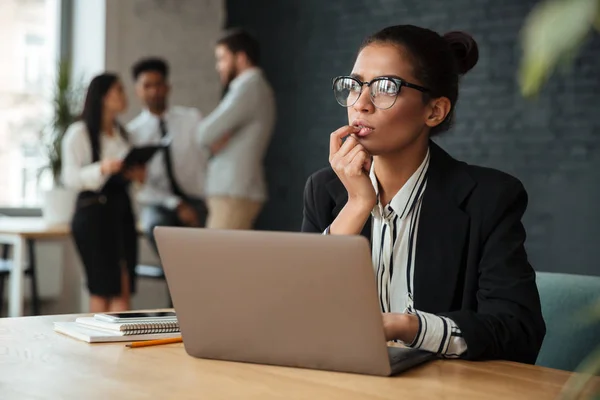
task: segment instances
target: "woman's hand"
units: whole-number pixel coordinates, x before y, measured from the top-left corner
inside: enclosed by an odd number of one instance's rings
[[[371,157],[365,149],[352,134],[360,130],[352,126],[345,126],[331,133],[329,162],[335,172],[348,192],[348,202],[330,227],[330,234],[359,234],[364,226],[377,200],[375,191],[369,176],[372,161]],[[342,144],[342,138],[350,135]]]
[[[218,154],[219,153],[228,145],[229,141],[233,135],[233,133],[227,133],[226,135],[214,142],[209,146],[210,151],[213,156]]]
[[[393,313],[382,313],[385,336],[387,341],[394,340],[400,340],[406,344],[411,344],[415,339],[418,332],[420,322],[417,316],[409,314]]]
[[[371,157],[365,149],[352,134],[359,131],[359,128],[351,126],[344,126],[331,134],[330,143],[330,150],[329,161],[333,169],[344,185],[348,193],[349,202],[357,202],[367,207],[370,211],[376,203],[376,194],[369,176],[371,164]],[[350,135],[343,144],[341,139]]]
[[[198,214],[194,208],[189,204],[182,201],[177,207],[176,211],[178,217],[184,226],[193,227],[200,227],[200,222]]]
[[[144,165],[140,165],[138,166],[134,166],[127,168],[124,172],[124,177],[129,180],[137,182],[142,183],[145,181],[146,177],[146,166]]]
[[[100,167],[102,175],[111,175],[119,172],[122,168],[123,163],[122,160],[118,159],[106,159],[101,161]]]

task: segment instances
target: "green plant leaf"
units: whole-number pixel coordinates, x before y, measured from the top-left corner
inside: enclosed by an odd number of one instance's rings
[[[536,95],[543,84],[551,75],[558,63],[571,62],[576,55],[577,51],[600,18],[600,0],[547,0],[536,5],[527,18],[521,34],[521,42],[523,49],[523,55],[519,71],[519,81],[522,93],[526,98]]]
[[[600,323],[600,296],[596,301],[589,305],[587,305],[581,309],[577,310],[572,316],[573,322],[584,326],[596,324]]]
[[[588,314],[590,320],[596,322],[600,322],[600,299],[598,299],[598,301],[591,307],[590,308],[587,314]]]
[[[578,399],[584,392],[588,383],[600,372],[600,346],[598,346],[580,365],[575,372],[569,379],[563,388],[559,396],[559,399],[563,400]],[[588,397],[594,396],[595,397],[600,396],[600,392],[587,393]]]
[[[51,103],[52,103],[53,114],[50,121],[44,129],[42,134],[43,144],[48,160],[48,165],[37,173],[42,174],[45,170],[50,169],[53,177],[55,186],[60,186],[60,175],[62,164],[62,157],[61,150],[62,140],[69,126],[76,120],[78,108],[82,91],[82,85],[73,83],[71,64],[67,61],[63,60],[58,63],[56,77],[53,86]]]

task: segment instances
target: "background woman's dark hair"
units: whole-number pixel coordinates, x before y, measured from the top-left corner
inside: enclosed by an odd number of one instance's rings
[[[86,96],[82,113],[80,118],[86,125],[90,138],[94,154],[94,158],[99,158],[99,137],[102,126],[103,108],[103,100],[110,89],[119,79],[117,75],[110,73],[104,73],[93,78],[89,85]],[[119,124],[119,127],[122,135],[126,136],[125,132]]]
[[[217,45],[224,45],[233,53],[242,52],[246,54],[249,60],[253,65],[258,66],[260,62],[260,47],[258,41],[247,31],[240,29],[234,29],[229,31],[217,41]]]
[[[378,43],[391,44],[402,47],[413,62],[415,76],[421,85],[427,87],[430,91],[424,94],[424,102],[432,98],[446,97],[450,100],[452,107],[445,120],[431,130],[430,135],[435,135],[448,130],[451,126],[453,119],[455,106],[458,99],[458,85],[459,77],[467,72],[475,66],[478,60],[478,48],[474,39],[468,34],[464,32],[449,32],[442,36],[431,30],[411,25],[398,25],[385,28],[364,40],[360,50],[371,44]]]

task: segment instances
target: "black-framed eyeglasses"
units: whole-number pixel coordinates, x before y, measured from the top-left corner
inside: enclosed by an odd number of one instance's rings
[[[374,106],[380,109],[389,109],[394,105],[403,85],[404,86],[428,93],[429,89],[418,85],[406,82],[402,79],[391,77],[379,77],[374,79],[369,82],[363,82],[356,78],[349,76],[341,76],[333,79],[333,89],[336,100],[342,107],[350,107],[355,104],[361,95],[364,84],[369,87],[371,100]]]

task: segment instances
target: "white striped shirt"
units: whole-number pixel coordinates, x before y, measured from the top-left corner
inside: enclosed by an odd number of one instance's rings
[[[408,313],[418,316],[420,323],[420,328],[413,342],[407,345],[411,347],[420,348],[447,357],[458,357],[466,350],[467,346],[456,323],[450,319],[413,309],[413,284],[416,253],[417,232],[423,194],[426,187],[430,155],[429,150],[421,165],[385,207],[379,202],[379,186],[375,173],[375,163],[371,168],[370,177],[377,195],[377,203],[372,212],[372,257],[382,312]]]

